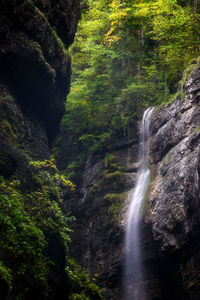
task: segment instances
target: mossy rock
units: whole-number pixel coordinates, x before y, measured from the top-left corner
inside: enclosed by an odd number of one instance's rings
[[[124,200],[127,196],[128,192],[124,192],[120,193],[109,193],[104,196],[104,199],[109,202],[110,206],[109,211],[111,213],[112,217],[112,221],[117,222],[119,221],[120,213],[121,213],[124,201]]]

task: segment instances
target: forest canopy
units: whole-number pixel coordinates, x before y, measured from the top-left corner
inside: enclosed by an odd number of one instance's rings
[[[62,130],[67,133],[69,150],[74,153],[77,147],[85,149],[90,152],[106,150],[110,148],[115,140],[121,138],[130,138],[130,126],[134,120],[138,119],[146,106],[157,105],[168,102],[174,99],[178,88],[178,84],[182,77],[183,71],[189,65],[196,62],[199,55],[200,11],[200,5],[198,1],[172,0],[141,1],[125,0],[84,0],[82,4],[82,15],[73,45],[70,50],[73,70],[71,92],[67,98],[66,113],[62,121]]]

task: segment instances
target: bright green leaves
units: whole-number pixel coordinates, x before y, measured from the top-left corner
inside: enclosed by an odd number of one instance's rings
[[[100,294],[100,289],[95,283],[96,278],[97,274],[96,275],[91,281],[85,269],[81,268],[75,261],[74,259],[70,258],[67,259],[66,271],[69,277],[73,282],[76,287],[77,291],[81,286],[81,292],[79,293],[73,294],[70,298],[71,300],[86,299],[91,300],[90,295],[93,299],[93,296],[95,296],[95,299],[102,299],[101,292]]]
[[[8,181],[2,180],[0,184],[0,236],[1,234],[0,245],[2,251],[6,253],[6,268],[2,263],[0,267],[0,272],[3,273],[2,279],[9,285],[10,289],[12,288],[12,281],[25,280],[25,276],[31,276],[33,281],[42,286],[46,284],[47,268],[47,263],[48,261],[45,255],[45,249],[47,244],[42,230],[37,227],[37,225],[27,212],[25,209],[24,198],[19,188],[19,182],[15,180],[10,182]],[[15,293],[19,292],[18,288],[16,288]]]
[[[147,106],[152,105],[156,106],[171,99],[170,95],[175,93],[184,68],[188,65],[191,59],[199,56],[200,24],[200,5],[194,1],[160,0],[123,0],[88,0],[83,11],[74,43],[71,48],[73,71],[71,92],[68,96],[66,107],[67,112],[62,121],[62,128],[65,138],[65,149],[71,175],[78,174],[84,164],[80,162],[80,152],[86,157],[88,153],[109,150],[115,145],[118,139],[130,139],[130,125],[141,116],[142,111]],[[72,169],[72,160],[77,167]]]
[[[142,18],[143,22],[148,25],[147,32],[158,44],[156,50],[160,56],[160,63],[168,66],[168,72],[167,76],[169,81],[177,80],[180,72],[188,64],[190,60],[196,57],[200,54],[199,45],[200,15],[194,11],[191,6],[182,6],[178,4],[176,0],[158,0],[156,1],[146,1],[136,6],[136,10],[135,14],[138,18]]]
[[[74,218],[63,212],[63,193],[72,194],[75,188],[74,184],[63,175],[58,172],[54,159],[30,162],[34,176],[33,175],[31,188],[25,189],[18,180],[6,180],[0,176],[0,246],[1,250],[0,257],[0,281],[13,296],[17,299],[25,299],[34,291],[31,289],[36,289],[38,297],[45,298],[46,290],[51,288],[52,278],[58,265],[57,259],[59,260],[63,259],[63,265],[59,265],[59,273],[65,275],[64,280],[70,288],[67,295],[67,299],[79,299],[84,295],[85,299],[90,299],[90,295],[100,299],[100,294],[99,289],[89,278],[85,270],[84,270],[69,257],[70,234],[71,230],[69,226],[70,222],[74,221]],[[56,247],[56,251],[63,257],[56,258],[51,251],[51,247]],[[74,296],[69,296],[75,293]]]
[[[65,188],[67,188],[73,191],[75,190],[75,186],[71,181],[66,179],[66,177],[62,174],[60,174],[56,166],[56,162],[54,158],[49,159],[51,160],[37,161],[31,161],[29,165],[33,165],[36,169],[40,170],[39,174],[38,175],[40,179],[40,183],[47,184],[47,186],[43,185],[42,188],[43,190],[41,194],[42,195],[48,194],[48,189],[49,187],[47,183],[51,182],[51,187],[52,185],[57,193],[58,200],[59,199],[61,199],[60,190],[59,186],[61,186]]]
[[[105,34],[105,42],[110,46],[114,43],[118,43],[122,38],[122,36],[120,36],[120,30],[122,30],[127,21],[130,17],[130,13],[131,9],[130,7],[126,7],[124,3],[123,3],[119,0],[113,0],[110,5],[110,11],[109,18],[111,22],[109,31],[106,33]]]
[[[0,257],[0,282],[7,288],[7,293],[11,293],[17,299],[25,299],[32,292],[32,288],[38,290],[37,293],[41,299],[45,298],[45,291],[50,288],[49,283],[49,277],[51,283],[54,269],[58,268],[56,258],[51,253],[50,248],[55,246],[60,254],[62,251],[63,261],[66,257],[66,267],[59,265],[60,273],[65,272],[65,280],[69,289],[66,295],[67,299],[90,299],[90,296],[96,299],[101,299],[100,291],[94,282],[90,281],[86,271],[81,268],[68,254],[70,239],[69,235],[71,231],[69,223],[75,219],[63,213],[62,201],[63,192],[73,192],[75,186],[61,174],[57,170],[54,159],[49,160],[30,162],[33,169],[34,175],[32,188],[28,190],[24,190],[19,181],[14,179],[9,181],[0,176],[0,246],[1,250]]]
[[[35,178],[34,179],[34,188],[28,191],[23,191],[20,182],[17,180],[8,181],[1,178],[0,185],[0,246],[2,251],[0,269],[1,278],[8,287],[13,290],[14,295],[23,299],[26,293],[29,289],[29,283],[26,278],[31,278],[32,285],[34,285],[44,292],[47,285],[48,277],[51,267],[55,262],[48,256],[47,251],[49,241],[52,238],[59,240],[60,245],[67,256],[70,239],[69,234],[71,231],[68,224],[74,218],[65,216],[62,209],[62,200],[61,195],[64,188],[67,191],[73,191],[75,186],[61,174],[58,173],[54,159],[49,160],[30,162],[34,169]]]
[[[35,180],[39,185],[38,189],[26,195],[25,204],[27,210],[33,219],[44,232],[48,235],[57,235],[64,247],[67,253],[68,245],[70,241],[69,232],[71,231],[68,225],[69,222],[73,220],[73,218],[64,215],[62,209],[62,204],[63,200],[62,197],[63,189],[66,191],[75,191],[75,186],[71,181],[66,179],[64,175],[59,173],[57,169],[55,164],[55,160],[52,158],[51,160],[39,161],[35,161],[30,163],[36,168],[36,174]]]

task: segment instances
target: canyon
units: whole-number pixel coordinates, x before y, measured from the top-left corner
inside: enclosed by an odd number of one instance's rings
[[[30,160],[48,160],[56,137],[59,133],[60,122],[65,110],[65,100],[70,88],[71,62],[67,49],[73,41],[80,14],[80,4],[78,0],[58,1],[27,0],[13,1],[3,0],[0,4],[0,19],[2,25],[0,29],[0,110],[1,114],[0,127],[0,175],[10,181],[14,174],[22,183],[22,189],[24,193],[30,188],[35,172],[30,166]],[[141,226],[141,255],[145,267],[143,280],[130,282],[136,289],[146,287],[149,300],[199,300],[200,288],[200,244],[199,240],[200,216],[200,207],[199,203],[200,187],[199,175],[200,171],[200,66],[197,64],[183,85],[183,89],[172,102],[161,107],[156,107],[152,114],[150,141],[150,158],[151,182],[147,194]],[[63,193],[65,213],[71,212],[76,219],[72,224],[71,242],[69,252],[97,283],[105,300],[109,299],[122,300],[124,293],[124,283],[123,279],[125,250],[124,243],[126,223],[131,195],[134,189],[139,168],[138,157],[140,126],[141,117],[132,123],[126,136],[119,136],[109,153],[102,151],[87,156],[75,193],[67,194]],[[67,299],[62,294],[70,289],[63,278],[65,254],[57,239],[50,241],[48,250],[50,256],[54,257],[57,265],[56,273],[50,276],[52,294],[47,292],[45,299]],[[8,296],[9,292],[5,283],[0,280],[0,299],[16,299],[12,294]],[[26,299],[44,299],[44,294],[38,294],[27,275],[27,281],[32,288]],[[66,152],[63,146],[58,164],[64,170]],[[6,253],[0,250],[0,259],[7,261]],[[96,295],[90,299],[99,299]]]

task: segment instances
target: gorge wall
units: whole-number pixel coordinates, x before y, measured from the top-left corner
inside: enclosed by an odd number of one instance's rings
[[[1,115],[0,126],[0,175],[11,181],[14,175],[22,182],[22,192],[26,192],[33,182],[34,172],[29,164],[30,160],[40,160],[49,159],[50,155],[49,149],[58,131],[60,120],[63,115],[66,95],[69,91],[71,69],[69,56],[65,48],[72,43],[80,13],[78,0],[41,1],[37,0],[2,0],[0,4],[0,111]],[[178,98],[171,104],[155,111],[152,119],[151,158],[152,180],[142,226],[142,247],[143,261],[146,267],[145,281],[148,286],[149,298],[156,300],[198,300],[200,292],[200,254],[199,231],[200,220],[199,195],[200,184],[199,180],[200,100],[200,68],[197,68],[186,82],[184,88],[185,100]],[[134,124],[131,135],[127,139],[118,141],[111,152],[89,156],[82,171],[82,179],[77,193],[72,196],[65,195],[65,209],[76,216],[70,252],[88,271],[91,277],[95,279],[101,288],[104,299],[122,300],[124,293],[123,278],[124,256],[124,236],[128,205],[131,191],[134,186],[138,168],[139,124]],[[25,276],[25,284],[32,286],[25,299],[65,299],[68,286],[63,287],[66,283],[63,278],[65,254],[57,238],[49,240],[49,255],[54,257],[58,267],[50,279],[51,290],[47,290],[41,295],[29,276]],[[0,299],[16,299],[15,295],[9,293],[9,289],[0,277]],[[4,251],[0,249],[0,260],[9,266],[9,261]],[[141,288],[145,282],[131,282],[137,288]]]
[[[51,237],[45,232],[48,243],[46,255],[50,256],[55,262],[55,273],[50,275],[48,285],[41,291],[38,282],[42,282],[43,278],[35,278],[32,274],[36,265],[35,258],[41,255],[40,249],[29,244],[34,243],[34,233],[30,233],[30,238],[28,242],[28,232],[23,238],[23,233],[29,225],[31,230],[38,222],[32,219],[31,212],[28,218],[22,198],[27,192],[31,193],[41,188],[36,181],[38,175],[30,164],[30,160],[42,160],[51,158],[49,147],[52,143],[58,131],[60,121],[65,109],[65,98],[69,91],[71,70],[70,58],[66,49],[72,43],[80,14],[79,0],[39,1],[24,0],[16,1],[3,0],[0,4],[0,111],[1,118],[0,123],[0,165],[1,199],[0,203],[1,211],[4,215],[0,222],[1,239],[0,264],[0,299],[17,299],[18,295],[22,299],[49,299],[62,298],[68,287],[63,287],[63,281],[65,262],[65,253],[58,236]],[[11,201],[12,197],[16,198],[14,202],[13,209],[9,210],[4,203]],[[30,263],[34,264],[26,271],[20,270],[22,265],[27,267]],[[10,187],[13,183],[20,182],[20,188]],[[15,230],[15,241],[10,237]],[[35,230],[40,234],[41,227]],[[6,234],[11,225],[13,229]],[[18,211],[18,204],[23,211]],[[55,196],[51,196],[53,204]],[[34,250],[36,255],[31,257],[30,253],[34,254]],[[20,290],[22,285],[23,295]],[[36,201],[32,199],[32,205]],[[38,208],[35,217],[39,212]],[[45,212],[45,203],[43,208]]]
[[[199,242],[199,218],[200,214],[199,201],[199,191],[200,187],[199,174],[199,152],[200,132],[199,128],[200,116],[200,93],[200,70],[199,66],[187,80],[184,87],[184,92],[185,96],[183,102],[178,98],[171,104],[155,113],[152,122],[152,128],[151,151],[153,178],[152,179],[151,194],[149,203],[150,207],[150,217],[152,224],[152,229],[154,238],[157,243],[164,267],[166,277],[167,299],[199,299],[200,287],[199,276],[200,272],[199,257],[200,253]]]
[[[71,70],[70,63],[70,59],[65,48],[73,41],[80,12],[78,1],[59,1],[56,3],[53,1],[1,1],[0,8],[0,19],[1,23],[0,36],[0,62],[1,66],[0,71],[0,92],[1,100],[0,104],[1,114],[1,120],[0,124],[1,136],[0,156],[1,172],[6,175],[11,175],[17,167],[21,168],[17,156],[23,156],[24,152],[33,157],[39,159],[43,159],[49,156],[48,144],[51,144],[58,130],[60,120],[64,112],[65,99],[66,95],[69,91]]]
[[[82,173],[82,183],[79,185],[80,189],[76,197],[72,199],[66,198],[66,206],[67,210],[71,210],[76,219],[73,229],[72,240],[71,255],[77,259],[81,265],[85,267],[90,275],[97,283],[101,288],[103,299],[125,299],[124,273],[124,266],[125,248],[124,243],[128,206],[136,180],[137,173],[139,166],[138,159],[139,137],[139,122],[135,122],[134,126],[131,129],[131,136],[127,139],[119,139],[113,147],[113,149],[109,154],[103,153],[96,155],[89,155]],[[158,250],[153,239],[151,225],[149,218],[146,214],[142,224],[142,242],[143,262],[148,266],[143,281],[138,281],[130,280],[129,285],[134,285],[138,289],[148,285],[148,291],[150,299],[163,299],[163,283],[161,279],[160,259],[158,254]]]
[[[145,282],[132,282],[136,288],[141,288],[145,284],[148,289],[149,299],[158,299],[195,300],[199,299],[200,287],[200,275],[199,218],[200,214],[199,207],[199,191],[200,187],[199,176],[200,106],[200,67],[197,67],[184,86],[184,99],[182,100],[178,97],[172,103],[154,111],[152,118],[152,133],[150,143],[150,160],[152,172],[152,179],[147,204],[145,209],[142,227],[142,245],[141,249],[145,268]],[[124,235],[130,191],[134,186],[138,167],[137,163],[138,141],[138,130],[137,125],[133,130],[135,138],[125,141],[119,145],[111,152],[110,162],[105,155],[89,157],[86,163],[79,197],[72,204],[69,200],[66,205],[72,209],[77,218],[73,240],[72,253],[87,269],[91,275],[95,277],[103,292],[103,299],[123,299],[124,239]]]

